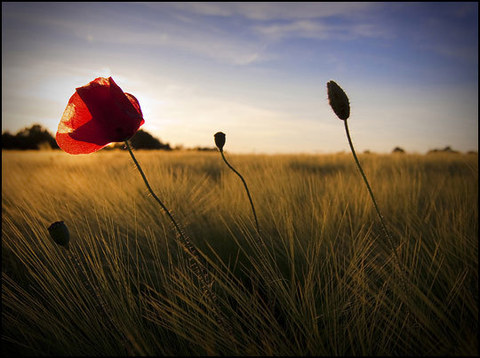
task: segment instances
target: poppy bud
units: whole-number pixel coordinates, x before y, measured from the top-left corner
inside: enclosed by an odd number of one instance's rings
[[[345,120],[349,117],[350,113],[350,109],[348,97],[341,87],[337,85],[337,83],[333,81],[329,81],[327,84],[327,89],[329,101],[330,105],[335,113],[341,120]]]
[[[224,133],[222,132],[217,132],[214,136],[216,146],[218,147],[220,151],[223,151],[223,146],[225,145],[226,137]]]
[[[59,245],[64,246],[67,250],[69,247],[69,241],[70,237],[69,235],[69,231],[67,227],[64,223],[63,221],[57,221],[52,224],[48,227],[49,233],[52,239]]]

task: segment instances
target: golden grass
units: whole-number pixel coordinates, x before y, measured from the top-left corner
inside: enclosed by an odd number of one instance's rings
[[[251,209],[241,182],[223,163],[219,153],[139,151],[135,153],[154,191],[174,214],[208,263],[220,309],[229,320],[230,331],[219,326],[188,264],[188,259],[176,244],[171,225],[147,191],[127,152],[105,151],[86,156],[73,156],[60,152],[2,152],[2,342],[4,353],[51,355],[194,355],[198,354],[287,355],[476,355],[478,351],[478,157],[474,155],[439,154],[431,155],[360,155],[360,159],[404,266],[408,268],[410,291],[406,293],[392,275],[394,258],[389,246],[384,244],[383,233],[367,191],[350,154],[319,155],[227,155],[248,182],[266,247],[259,246]],[[49,238],[47,226],[61,219],[68,225],[71,235],[70,248],[79,258],[87,278],[69,256]],[[108,314],[103,311],[95,294],[103,296]]]

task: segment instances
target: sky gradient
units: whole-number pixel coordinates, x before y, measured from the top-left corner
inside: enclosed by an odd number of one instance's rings
[[[356,150],[386,153],[398,145],[408,152],[424,153],[431,149],[448,146],[461,151],[478,150],[478,6],[477,2],[379,3],[149,3],[16,3],[2,2],[2,131],[14,132],[38,122],[54,133],[69,99],[77,87],[83,86],[95,78],[111,76],[124,91],[131,93],[139,100],[145,119],[144,129],[171,145],[212,147],[214,133],[221,130],[227,134],[226,151],[244,153],[330,153],[349,150],[342,122],[335,116],[328,103],[326,85],[329,80],[334,80],[345,90],[351,102],[350,130]]]

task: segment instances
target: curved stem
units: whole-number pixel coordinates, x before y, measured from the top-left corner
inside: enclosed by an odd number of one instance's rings
[[[347,137],[354,159],[359,170],[367,187],[368,191],[373,202],[374,206],[379,218],[384,232],[394,253],[399,265],[400,265],[400,261],[394,246],[392,238],[385,224],[383,216],[381,214],[373,193],[366,176],[362,168],[355,152],[353,144],[351,139],[347,121],[345,118],[344,123]]]
[[[144,173],[135,157],[127,140],[125,140],[126,146],[150,193],[165,212],[173,224],[181,240],[185,250],[191,255],[189,259],[190,267],[199,280],[203,292],[206,294],[213,304],[212,310],[213,309],[218,323],[224,327],[228,327],[221,313],[217,308],[217,298],[212,289],[212,285],[213,283],[208,271],[201,261],[197,250],[186,235],[185,235],[180,227],[175,220],[173,216],[167,208],[152,190]]]
[[[237,174],[242,181],[246,190],[251,206],[255,221],[258,234],[260,234],[260,231],[257,217],[252,199],[248,188],[246,182],[240,173],[231,166],[225,158],[223,150],[220,150],[222,157],[226,164],[233,172]]]
[[[130,154],[145,183],[148,190],[153,197],[158,203],[165,212],[171,221],[179,236],[182,240],[182,242],[186,250],[192,255],[195,260],[191,262],[192,267],[198,277],[203,285],[208,286],[210,282],[209,281],[209,276],[206,270],[200,261],[199,255],[196,249],[182,230],[175,220],[173,216],[167,208],[163,203],[152,190],[144,173],[135,157],[127,140],[126,139],[125,143]]]
[[[166,207],[153,191],[150,186],[148,181],[144,173],[136,159],[127,140],[125,140],[125,143],[128,150],[133,160],[143,179],[145,183],[147,188],[154,199],[158,202],[161,207],[165,212],[173,224],[175,228],[181,237],[184,237],[183,233],[175,220],[172,215]]]

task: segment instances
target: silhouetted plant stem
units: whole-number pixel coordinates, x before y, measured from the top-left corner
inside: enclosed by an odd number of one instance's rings
[[[157,202],[165,212],[172,223],[177,232],[178,236],[181,238],[186,249],[199,261],[198,253],[175,220],[173,216],[167,208],[163,203],[153,191],[140,165],[136,159],[132,151],[129,142],[125,141],[128,150],[135,164],[143,179],[148,190],[152,196]],[[202,271],[198,264],[202,265],[200,262],[192,264],[195,266],[195,270],[198,274]],[[205,278],[206,274],[205,272],[199,277],[203,277],[202,282]]]
[[[202,291],[213,304],[212,306],[217,322],[220,325],[230,333],[231,329],[227,325],[221,313],[217,308],[217,298],[212,289],[213,282],[207,270],[200,260],[200,256],[197,250],[175,220],[173,216],[163,203],[153,191],[141,167],[135,157],[127,139],[125,143],[128,150],[136,166],[142,177],[149,192],[165,212],[175,228],[185,250],[190,254],[189,259],[190,267],[199,281]]]
[[[135,164],[143,179],[148,190],[152,196],[158,203],[167,215],[173,224],[179,235],[182,237],[184,236],[180,228],[170,212],[160,199],[157,196],[153,191],[149,184],[149,183],[141,167],[135,157],[133,153],[129,144],[128,140],[126,140],[125,143],[128,150]]]
[[[355,151],[351,138],[347,121],[347,119],[343,120],[345,127],[345,129],[350,148],[357,166],[362,176],[374,205],[376,211],[379,218],[385,235],[393,252],[394,252],[396,259],[400,266],[400,261],[394,245],[393,240],[385,224],[384,219],[380,211],[373,193],[366,176],[361,166]]]
[[[246,182],[240,173],[232,167],[226,159],[224,155],[224,153],[222,149],[220,149],[220,152],[223,159],[226,164],[234,173],[238,175],[242,182],[244,186],[247,193],[248,197],[252,210],[255,221],[257,232],[259,234],[260,234],[260,230],[256,213],[252,199],[247,185]]]

